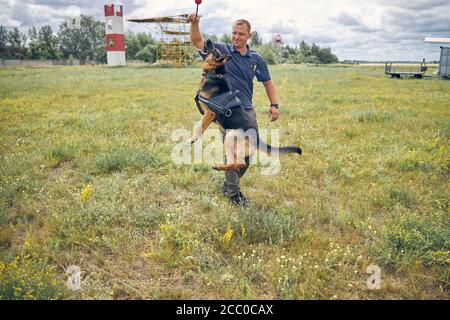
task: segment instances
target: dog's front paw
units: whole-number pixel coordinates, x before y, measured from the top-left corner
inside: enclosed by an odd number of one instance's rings
[[[196,140],[197,139],[191,138],[187,140],[186,143],[187,144],[193,144]]]

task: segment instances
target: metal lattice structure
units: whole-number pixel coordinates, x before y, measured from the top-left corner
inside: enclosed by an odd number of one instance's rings
[[[162,64],[171,64],[181,66],[188,65],[195,61],[195,51],[191,43],[189,36],[189,32],[190,24],[188,20],[188,14],[179,14],[175,15],[149,18],[133,19],[128,19],[129,22],[144,23],[148,25],[154,39],[161,44],[157,53],[157,63]]]

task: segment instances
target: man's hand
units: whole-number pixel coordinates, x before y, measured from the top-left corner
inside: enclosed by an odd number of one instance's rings
[[[272,122],[277,120],[279,117],[279,110],[275,107],[270,107],[269,111],[268,115],[269,113],[269,119],[270,117]]]
[[[188,17],[188,21],[191,23],[195,23],[198,24],[200,19],[200,17],[198,14],[197,17],[195,13],[192,13],[194,14],[190,14]]]
[[[196,17],[195,13],[188,15],[188,20],[191,24],[190,29],[190,39],[193,45],[198,49],[203,51],[204,49],[204,41],[201,34],[199,27],[199,23],[200,17],[198,14]]]

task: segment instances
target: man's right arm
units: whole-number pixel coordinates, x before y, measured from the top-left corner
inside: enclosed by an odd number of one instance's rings
[[[194,46],[200,50],[204,51],[204,40],[201,34],[199,27],[199,22],[200,18],[199,16],[195,17],[195,14],[191,14],[188,18],[188,19],[191,23],[190,32],[190,38]]]

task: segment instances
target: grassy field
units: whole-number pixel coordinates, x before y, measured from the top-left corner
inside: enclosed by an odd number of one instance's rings
[[[0,69],[0,299],[212,299],[449,299],[450,255],[449,177],[450,161],[450,82],[436,79],[394,80],[384,77],[383,67],[333,66],[283,66],[270,67],[279,96],[281,116],[278,122],[267,124],[267,103],[262,85],[255,85],[255,102],[260,128],[280,128],[281,144],[301,145],[304,153],[301,157],[290,155],[281,158],[281,172],[275,176],[262,176],[257,165],[250,168],[242,180],[243,191],[253,202],[249,208],[236,208],[221,196],[223,174],[212,170],[209,165],[176,165],[171,161],[172,131],[181,128],[191,130],[200,117],[193,102],[200,76],[199,68],[178,69],[139,67],[112,68],[87,66],[40,69]],[[81,290],[68,290],[66,270],[71,264],[81,268]],[[381,290],[369,290],[366,283],[370,275],[366,271],[370,265],[380,266]]]

